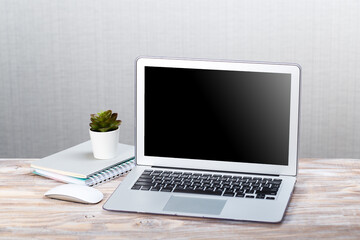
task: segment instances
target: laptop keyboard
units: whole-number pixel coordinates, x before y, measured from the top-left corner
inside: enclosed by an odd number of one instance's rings
[[[282,180],[278,178],[268,178],[244,176],[223,175],[217,174],[208,174],[174,171],[150,170],[145,170],[132,187],[131,189],[136,190],[150,191],[173,192],[197,194],[217,195],[220,196],[246,198],[252,198],[274,200],[281,184]]]

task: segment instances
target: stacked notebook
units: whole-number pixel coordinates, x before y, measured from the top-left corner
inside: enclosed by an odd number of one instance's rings
[[[88,141],[41,159],[34,162],[31,165],[35,174],[39,175],[63,182],[92,186],[114,179],[131,170],[135,165],[134,146],[119,143],[118,154],[115,158],[103,160],[95,159],[92,152],[91,141]]]

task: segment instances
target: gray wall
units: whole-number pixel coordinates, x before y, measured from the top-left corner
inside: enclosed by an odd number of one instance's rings
[[[123,121],[121,129],[121,142],[134,143],[134,59],[139,55],[146,55],[221,59],[274,61],[299,63],[303,69],[301,131],[301,157],[343,157],[360,158],[360,83],[359,79],[360,59],[360,2],[356,0],[318,0],[310,1],[288,0],[260,1],[220,0],[120,0],[102,1],[86,0],[76,1],[64,0],[40,1],[0,0],[0,157],[42,157],[88,139],[89,114],[108,109],[116,110]]]

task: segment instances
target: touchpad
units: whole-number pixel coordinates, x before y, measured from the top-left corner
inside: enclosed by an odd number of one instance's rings
[[[202,198],[189,197],[185,197],[171,196],[171,197],[168,201],[163,210],[165,211],[180,212],[193,213],[206,214],[219,215],[221,212],[226,202],[226,200],[221,200]]]

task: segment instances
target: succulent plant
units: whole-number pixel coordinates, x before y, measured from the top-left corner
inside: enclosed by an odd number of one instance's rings
[[[112,131],[118,129],[118,128],[122,121],[120,120],[116,120],[118,114],[116,113],[112,113],[111,109],[106,111],[103,111],[97,114],[90,114],[91,118],[90,117],[91,122],[89,125],[91,126],[90,130],[98,132],[107,132]]]

